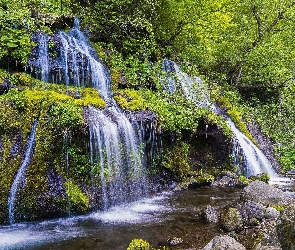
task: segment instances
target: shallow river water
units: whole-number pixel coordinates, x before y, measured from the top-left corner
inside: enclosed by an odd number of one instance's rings
[[[178,192],[164,192],[153,197],[144,199],[127,205],[112,208],[108,211],[93,213],[89,215],[41,222],[16,224],[12,226],[6,226],[0,227],[0,250],[17,250],[21,249],[30,250],[119,250],[125,250],[133,238],[140,238],[146,240],[155,248],[165,245],[168,239],[175,237],[183,239],[183,244],[169,248],[174,249],[202,248],[216,235],[220,233],[220,229],[214,224],[207,224],[202,217],[202,212],[207,205],[211,205],[220,208],[238,202],[242,190],[234,188],[222,188],[204,187],[195,189]]]

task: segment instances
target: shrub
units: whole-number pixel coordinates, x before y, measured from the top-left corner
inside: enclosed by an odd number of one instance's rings
[[[128,250],[148,250],[150,249],[150,245],[147,241],[140,239],[133,239],[129,245],[127,249]]]

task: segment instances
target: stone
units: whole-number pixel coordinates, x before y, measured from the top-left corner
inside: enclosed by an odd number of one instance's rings
[[[254,219],[261,220],[264,218],[264,206],[258,203],[251,201],[246,201],[243,206],[243,207],[246,212],[246,214],[248,218],[248,220]]]
[[[266,182],[258,181],[252,181],[248,186],[244,188],[244,194],[242,195],[242,199],[245,200],[250,200],[254,202],[259,203],[266,206],[277,205],[283,206],[288,204],[294,201],[291,197],[291,196],[279,189],[265,183]]]
[[[213,207],[209,205],[208,205],[204,211],[204,215],[207,222],[212,223],[217,223],[219,221],[219,217],[220,215],[218,211]]]
[[[276,219],[280,216],[280,212],[275,209],[276,208],[271,207],[267,207],[264,212],[264,215],[266,219]]]
[[[243,245],[238,242],[233,238],[227,235],[217,235],[219,236],[215,236],[203,249],[204,250],[246,250],[246,249]]]
[[[222,173],[222,176],[221,174],[220,178],[213,182],[212,186],[223,187],[241,187],[246,185],[238,179],[240,178],[234,173],[228,172],[224,172],[226,173]]]
[[[170,238],[167,240],[167,244],[171,246],[175,246],[183,243],[183,239],[182,238],[172,237],[174,238]]]
[[[230,208],[222,214],[221,221],[221,225],[224,229],[224,230],[229,232],[232,231],[238,231],[242,229],[243,225],[243,219],[241,214],[238,209],[234,208]]]

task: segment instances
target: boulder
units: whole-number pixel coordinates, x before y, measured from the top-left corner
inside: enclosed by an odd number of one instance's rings
[[[221,175],[217,180],[213,182],[212,186],[223,187],[241,187],[246,186],[244,185],[246,184],[239,180],[239,177],[234,173],[229,172],[225,172],[221,174]]]
[[[219,213],[216,209],[209,205],[208,205],[204,211],[204,216],[207,222],[212,223],[217,223],[219,220]]]
[[[224,212],[221,217],[221,225],[225,231],[238,231],[242,229],[243,225],[243,219],[241,214],[238,209],[234,208],[230,208]]]
[[[291,196],[279,189],[269,185],[264,182],[260,181],[252,181],[248,186],[244,188],[244,194],[242,195],[242,199],[245,200],[250,200],[254,202],[259,203],[266,206],[271,206],[276,205],[283,206],[288,204],[292,202],[293,200]]]
[[[227,235],[218,235],[220,236],[216,236],[202,249],[205,250],[246,250],[246,249],[243,245],[238,242],[233,238]]]
[[[291,204],[286,208],[281,211],[281,215],[279,218],[277,225],[278,235],[283,249],[294,250],[295,248],[295,204]]]

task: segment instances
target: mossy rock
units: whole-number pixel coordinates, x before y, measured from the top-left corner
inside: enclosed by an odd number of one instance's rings
[[[243,219],[241,214],[238,209],[234,208],[229,208],[229,209],[223,212],[221,218],[221,225],[225,231],[239,231],[242,229],[243,225]]]

